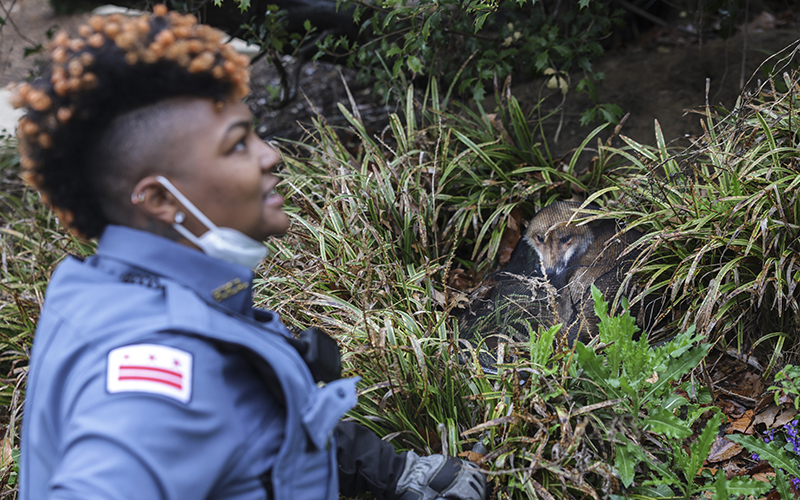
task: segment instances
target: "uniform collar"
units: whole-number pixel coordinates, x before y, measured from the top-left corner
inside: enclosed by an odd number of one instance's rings
[[[252,301],[252,283],[253,273],[249,268],[211,257],[198,250],[151,233],[123,226],[108,225],[98,243],[97,254],[100,258],[109,258],[131,265],[159,276],[173,280],[191,289],[208,302],[218,304],[235,312],[251,315]]]

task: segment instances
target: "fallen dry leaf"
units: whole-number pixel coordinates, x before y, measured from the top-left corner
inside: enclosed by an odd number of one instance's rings
[[[776,418],[773,425],[775,428],[782,427],[786,424],[793,420],[797,416],[798,411],[793,408],[789,408],[783,410]]]
[[[460,291],[469,292],[474,285],[474,278],[461,268],[450,269],[448,276],[448,285],[449,287]]]
[[[742,450],[741,446],[728,440],[725,438],[720,436],[716,436],[715,440],[712,444],[707,460],[708,463],[713,463],[727,460],[739,454]]]
[[[745,406],[734,400],[724,399],[718,399],[715,405],[719,407],[728,418],[729,421],[735,420],[743,416],[748,407]]]
[[[506,143],[513,144],[513,142],[509,134],[505,128],[501,118],[498,114],[494,113],[486,115],[495,131],[502,136]]]
[[[728,427],[726,431],[727,434],[736,433],[749,434],[753,434],[754,430],[752,424],[754,414],[753,410],[746,410],[742,417],[732,421]]]
[[[469,299],[467,295],[463,294],[457,294],[452,298],[452,302],[455,308],[461,309],[466,307],[469,303]]]
[[[770,482],[770,478],[775,477],[777,473],[773,472],[761,472],[763,473],[758,473],[751,476],[754,480],[756,480],[764,482]]]
[[[764,395],[754,409],[757,414],[770,405],[774,403],[774,398],[772,393]]]
[[[780,411],[780,408],[773,404],[772,404],[764,410],[756,415],[753,420],[753,424],[754,426],[762,423],[766,425],[767,428],[772,428],[774,422],[777,416]]]
[[[11,462],[12,458],[12,454],[13,448],[11,439],[2,439],[2,467],[4,467]]]
[[[458,456],[467,460],[471,462],[476,463],[481,459],[482,459],[484,455],[478,453],[470,450],[469,450],[458,453]]]
[[[433,296],[434,302],[438,305],[443,307],[446,306],[446,295],[442,292],[435,289],[433,291]]]
[[[765,388],[764,384],[760,376],[749,371],[740,371],[734,379],[728,382],[732,384],[729,390],[734,393],[749,398],[758,398],[763,392]]]
[[[778,399],[778,403],[783,405],[784,404],[793,404],[794,402],[794,397],[791,395],[784,392],[782,392]]]
[[[507,226],[502,235],[498,249],[498,260],[500,265],[504,266],[509,262],[514,249],[521,236],[521,227],[522,211],[518,207],[514,207],[509,215]]]

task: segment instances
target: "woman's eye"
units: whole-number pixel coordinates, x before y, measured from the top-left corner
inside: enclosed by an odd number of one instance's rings
[[[247,143],[247,137],[243,137],[242,139],[237,142],[234,146],[231,151],[233,153],[245,151],[247,146],[246,141]]]
[[[536,235],[537,240],[539,243],[543,243],[544,242],[544,238],[540,235]]]

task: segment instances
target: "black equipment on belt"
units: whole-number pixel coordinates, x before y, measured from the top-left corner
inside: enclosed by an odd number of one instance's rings
[[[303,331],[298,338],[289,338],[289,342],[299,353],[309,368],[315,381],[328,383],[341,378],[342,366],[339,347],[336,341],[317,327],[312,327]]]

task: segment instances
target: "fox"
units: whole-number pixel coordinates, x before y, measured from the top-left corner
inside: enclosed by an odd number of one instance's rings
[[[630,266],[631,257],[624,252],[641,234],[635,230],[623,231],[617,220],[597,219],[587,222],[575,222],[601,212],[600,207],[592,204],[582,208],[581,202],[561,201],[546,206],[538,212],[528,225],[523,238],[523,244],[529,246],[536,255],[541,272],[549,283],[556,289],[558,296],[553,312],[553,322],[560,322],[570,344],[579,339],[585,341],[597,335],[598,319],[594,313],[594,302],[591,296],[591,285],[596,285],[608,300],[613,300],[623,281],[625,273]]]
[[[490,276],[470,297],[469,311],[462,315],[459,326],[465,337],[480,338],[486,348],[492,349],[506,340],[527,342],[531,329],[561,324],[562,339],[571,345],[578,339],[585,342],[597,335],[599,321],[594,312],[594,304],[591,294],[591,285],[595,284],[609,301],[614,299],[636,254],[625,250],[642,235],[636,229],[625,230],[617,220],[601,219],[579,222],[602,210],[592,203],[582,208],[581,202],[559,201],[544,207],[534,215],[514,249],[506,267]],[[481,364],[485,367],[492,363],[489,357],[483,356]]]

